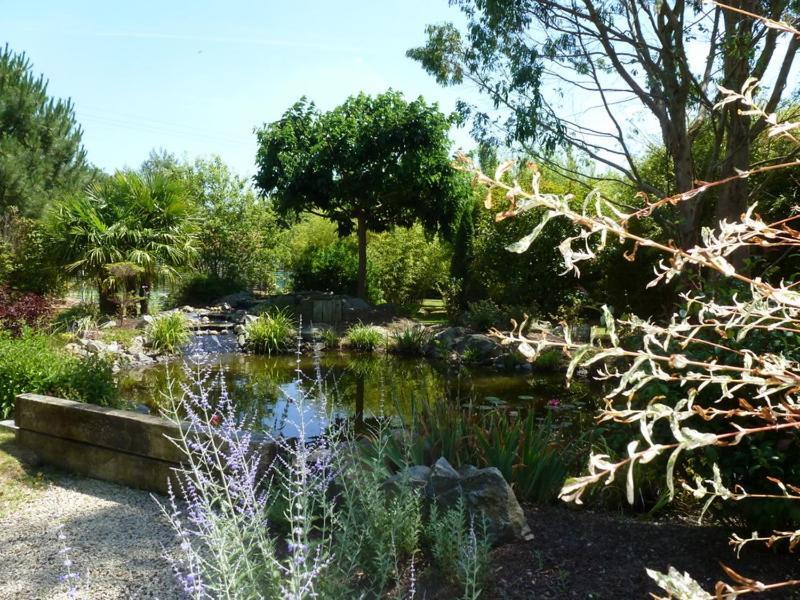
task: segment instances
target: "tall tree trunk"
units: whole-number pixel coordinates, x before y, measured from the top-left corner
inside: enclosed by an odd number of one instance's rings
[[[102,285],[102,283],[98,283],[97,289],[98,293],[98,301],[100,312],[105,315],[113,315],[116,313],[117,305],[113,298],[113,294]]]
[[[689,248],[694,246],[699,239],[700,207],[701,197],[695,197],[683,201],[678,204],[678,211],[680,218],[678,226],[678,242],[681,248]],[[676,190],[680,193],[692,190],[695,185],[694,167],[691,152],[691,146],[687,136],[675,143],[671,152],[674,165]]]
[[[738,51],[730,50],[723,61],[724,87],[738,92],[750,75],[750,55],[744,50],[750,46],[752,37],[752,20],[731,11],[725,11],[724,18],[726,34],[726,42],[733,47],[740,44],[743,49]],[[737,101],[725,106],[723,110],[723,124],[726,139],[724,159],[721,167],[720,178],[735,177],[737,170],[746,171],[750,164],[750,116],[738,114],[740,110],[746,108]],[[718,227],[719,222],[724,219],[729,222],[739,221],[748,201],[749,186],[746,179],[738,178],[721,187],[718,193],[713,226]],[[748,248],[740,248],[729,259],[737,269],[741,268],[749,255]],[[750,11],[756,10],[751,0],[744,0],[733,4],[738,8]]]
[[[147,315],[149,311],[149,301],[153,283],[150,279],[147,279],[139,286],[137,291],[140,296],[139,305],[139,315]]]
[[[363,215],[357,215],[358,258],[357,287],[357,297],[367,300],[367,229],[365,219]]]

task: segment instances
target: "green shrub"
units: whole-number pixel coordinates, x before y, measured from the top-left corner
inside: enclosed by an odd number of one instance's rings
[[[322,247],[312,246],[306,247],[295,260],[292,266],[292,286],[294,290],[299,291],[315,290],[354,295],[357,288],[358,257],[354,240],[347,238],[342,238],[327,246]]]
[[[494,327],[502,327],[508,324],[503,312],[495,302],[487,299],[468,303],[466,320],[469,327],[478,331],[486,331]]]
[[[392,334],[392,340],[391,351],[399,354],[410,355],[419,355],[423,353],[425,348],[429,343],[431,339],[431,333],[423,326],[415,325],[403,329]]]
[[[81,303],[64,310],[58,313],[54,318],[52,328],[54,332],[61,333],[73,333],[82,338],[87,332],[97,329],[101,322],[102,316],[97,305],[93,303]]]
[[[338,347],[340,344],[340,340],[338,335],[333,328],[327,328],[322,331],[321,336],[321,340],[325,346],[325,347],[330,348]]]
[[[236,279],[226,278],[221,278],[215,275],[196,274],[182,281],[177,290],[168,297],[167,304],[172,307],[188,305],[195,306],[208,305],[227,295],[244,290],[247,286],[242,282]]]
[[[295,318],[287,308],[269,310],[261,314],[258,318],[247,325],[245,329],[246,348],[252,352],[260,354],[268,354],[285,352],[292,348],[297,328]]]
[[[556,349],[549,349],[541,352],[539,356],[535,360],[533,364],[534,369],[538,371],[551,372],[558,371],[566,368],[567,362],[562,352]]]
[[[410,228],[396,227],[386,233],[372,234],[369,239],[368,259],[375,287],[371,294],[373,301],[390,303],[406,314],[413,314],[418,309],[423,298],[429,297],[436,292],[438,286],[447,278],[449,257],[444,245],[437,237],[430,238],[418,224]]]
[[[384,335],[380,330],[373,326],[358,323],[351,326],[347,331],[345,337],[345,341],[348,347],[353,350],[367,352],[373,352],[385,342]]]
[[[0,414],[5,418],[13,412],[16,394],[33,393],[45,394],[102,405],[113,405],[118,398],[110,363],[98,357],[81,358],[68,354],[51,336],[25,329],[19,337],[14,338],[7,332],[0,331]]]
[[[154,349],[160,352],[170,353],[174,353],[178,351],[180,347],[187,343],[191,337],[188,320],[185,315],[179,312],[171,312],[169,313],[163,313],[153,319],[146,329],[146,335],[147,343]]]
[[[447,318],[450,323],[458,323],[462,310],[462,304],[461,299],[463,287],[463,280],[451,277],[437,285],[437,290],[442,300]]]

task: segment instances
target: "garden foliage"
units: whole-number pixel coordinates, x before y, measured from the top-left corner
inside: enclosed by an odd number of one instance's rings
[[[38,393],[102,405],[112,405],[118,400],[118,391],[113,377],[110,363],[99,357],[81,358],[68,354],[54,337],[25,328],[16,337],[0,329],[0,416],[6,418],[13,412],[16,395],[23,393]]]
[[[480,583],[487,579],[487,543],[479,528],[474,527],[463,512],[441,514],[434,509],[426,516],[418,490],[404,485],[391,492],[383,485],[391,473],[387,452],[390,431],[384,422],[376,424],[368,439],[355,440],[348,426],[331,420],[325,434],[314,439],[305,434],[306,405],[326,405],[322,375],[310,380],[298,369],[293,394],[287,400],[296,408],[296,439],[252,433],[253,422],[237,413],[220,376],[215,378],[199,363],[188,364],[191,375],[180,400],[174,397],[167,414],[182,425],[176,444],[187,457],[168,502],[162,507],[182,543],[172,564],[185,593],[192,598],[223,598],[252,599],[268,597],[337,599],[394,597],[406,589],[414,596],[416,567],[429,561],[464,589],[464,598],[475,600],[481,596]]]
[[[191,334],[187,317],[182,313],[174,310],[173,312],[163,313],[154,318],[148,325],[145,332],[147,343],[154,349],[160,352],[169,353],[176,353],[190,340]]]
[[[763,221],[752,206],[736,221],[720,221],[716,227],[703,229],[700,244],[683,249],[639,236],[630,224],[662,207],[686,202],[728,181],[708,183],[699,188],[654,202],[641,210],[624,213],[593,191],[580,210],[572,206],[569,197],[540,192],[538,172],[533,174],[531,192],[524,191],[515,180],[503,180],[514,164],[510,161],[500,165],[492,178],[477,172],[478,181],[504,191],[512,206],[501,214],[505,217],[543,209],[543,218],[531,233],[508,247],[513,252],[524,253],[552,219],[569,221],[577,230],[557,246],[567,269],[576,272],[613,238],[630,245],[632,259],[639,247],[648,247],[663,254],[649,287],[665,285],[688,270],[701,269],[728,284],[683,294],[680,307],[665,324],[632,316],[616,320],[604,306],[605,341],[584,344],[573,341],[565,327],[562,341],[554,341],[551,331],[524,332],[525,323],[504,337],[517,344],[520,351],[532,360],[546,348],[557,346],[570,353],[569,378],[579,366],[602,365],[599,376],[610,384],[599,419],[635,426],[624,457],[616,459],[597,451],[590,456],[588,474],[568,480],[561,491],[562,499],[579,503],[589,487],[625,476],[628,502],[634,503],[636,466],[663,459],[669,499],[682,492],[702,503],[701,517],[716,502],[752,503],[770,499],[782,503],[800,502],[797,483],[786,478],[793,470],[755,482],[735,467],[723,470],[721,455],[740,452],[743,446],[769,448],[768,439],[787,440],[790,447],[797,434],[798,386],[800,371],[794,352],[764,341],[800,331],[800,299],[793,281],[772,282],[743,274],[733,264],[741,250],[794,252],[800,244],[795,214],[772,224]],[[793,140],[796,123],[779,121],[777,115],[761,109],[756,96],[757,81],[748,80],[741,91],[725,90],[721,106],[733,105],[767,125],[769,136]],[[755,543],[794,548],[800,534],[793,519],[785,527],[768,534],[734,535],[730,543],[737,549]],[[756,582],[726,569],[733,580],[716,584],[717,597],[732,598],[744,593],[783,589],[799,582]],[[667,591],[694,589],[692,598],[713,598],[688,576],[673,570],[666,574],[650,573]],[[759,18],[772,28],[800,39],[800,33],[787,25]],[[758,167],[734,175],[744,179],[765,169],[796,167],[795,162],[778,166]],[[720,292],[726,288],[738,288],[735,294]]]
[[[274,308],[263,313],[245,326],[246,347],[249,351],[260,354],[275,354],[291,350],[297,328],[296,319],[289,310]]]

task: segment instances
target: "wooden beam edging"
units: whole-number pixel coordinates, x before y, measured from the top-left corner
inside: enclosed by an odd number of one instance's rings
[[[165,418],[130,411],[98,406],[59,398],[34,394],[19,394],[16,399],[15,417],[18,443],[34,452],[44,462],[90,477],[163,494],[167,492],[167,481],[181,465],[184,455],[169,438],[179,438],[179,426]],[[268,464],[274,455],[274,447],[263,434],[253,433],[251,444],[265,452]]]

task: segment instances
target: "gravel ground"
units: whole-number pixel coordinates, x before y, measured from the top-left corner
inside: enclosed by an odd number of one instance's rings
[[[174,549],[174,536],[163,518],[155,501],[148,493],[90,479],[60,476],[12,514],[0,520],[0,599],[31,600],[67,597],[64,586],[59,580],[63,570],[57,531],[58,525],[63,524],[74,567],[85,581],[87,568],[91,587],[87,596],[90,600],[142,599],[171,599],[180,597],[163,552]]]

